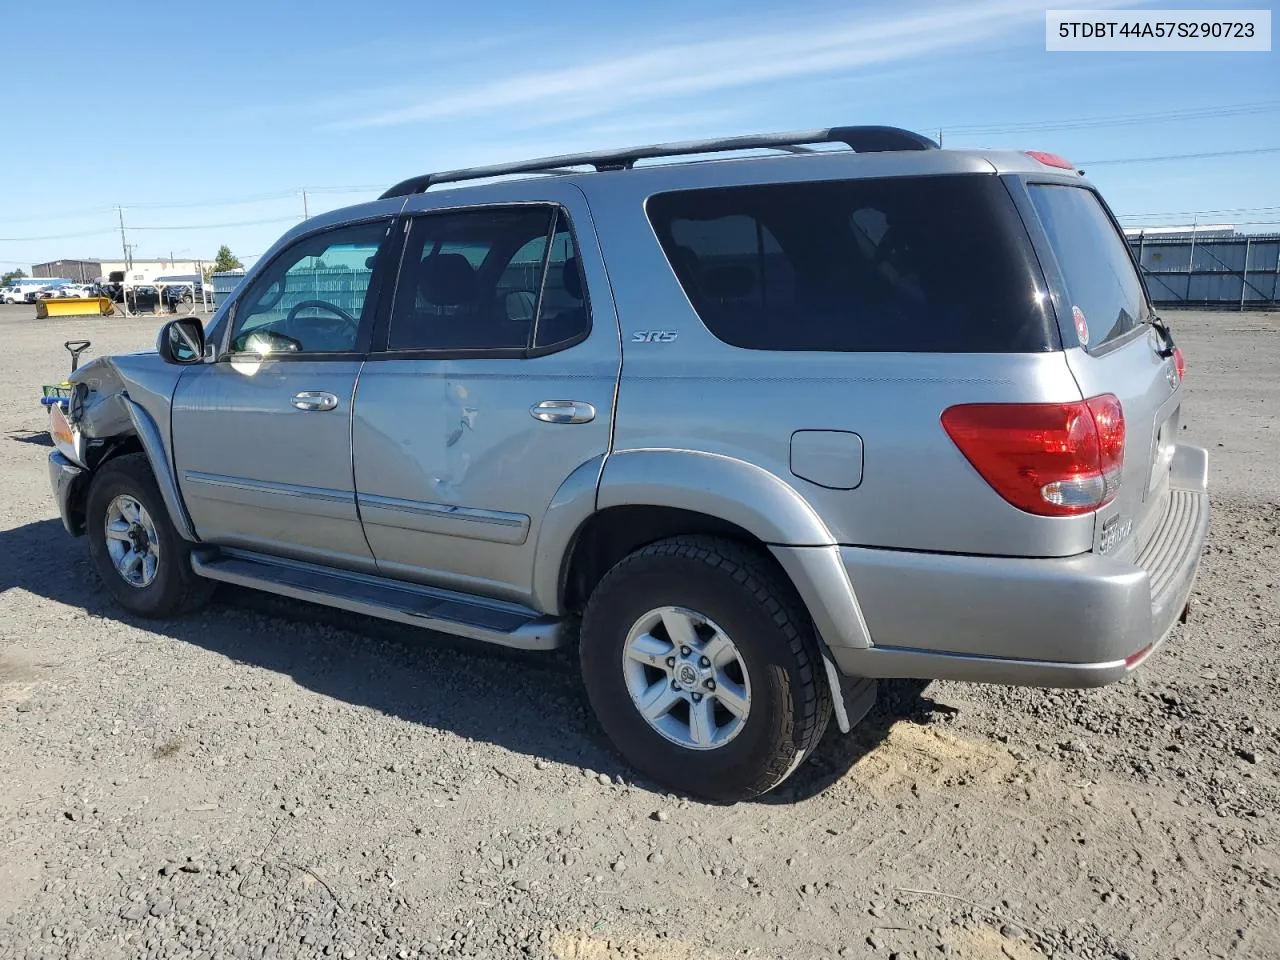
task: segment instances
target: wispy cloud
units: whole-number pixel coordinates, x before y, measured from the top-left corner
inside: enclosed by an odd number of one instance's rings
[[[700,34],[699,39],[666,42],[635,52],[605,55],[567,67],[512,72],[478,84],[465,85],[431,82],[415,92],[405,86],[341,98],[345,105],[362,100],[365,113],[353,116],[345,109],[328,124],[334,127],[387,127],[501,115],[511,127],[589,119],[625,108],[814,77],[913,60],[986,43],[1045,17],[1043,0],[980,0],[914,8],[890,16],[840,15],[827,19],[810,18],[804,26],[756,21],[746,30],[709,32],[706,25],[686,32]],[[601,48],[588,40],[574,46],[583,49]],[[382,108],[370,110],[368,105],[381,102]]]

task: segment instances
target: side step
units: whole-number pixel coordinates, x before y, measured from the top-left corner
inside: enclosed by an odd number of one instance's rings
[[[306,563],[237,551],[200,551],[192,555],[193,572],[207,578],[415,626],[525,650],[553,650],[564,643],[563,621],[517,604],[474,597],[465,594]]]

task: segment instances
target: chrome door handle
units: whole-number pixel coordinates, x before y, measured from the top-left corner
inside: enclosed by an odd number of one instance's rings
[[[331,393],[320,391],[304,391],[296,394],[292,399],[292,403],[295,408],[306,411],[330,411],[338,407],[338,397]]]
[[[533,405],[530,409],[531,416],[540,421],[550,423],[573,424],[590,422],[596,417],[596,410],[592,404],[580,401],[562,400],[546,400]]]

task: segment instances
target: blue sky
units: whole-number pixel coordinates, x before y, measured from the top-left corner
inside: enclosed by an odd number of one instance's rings
[[[207,6],[140,1],[106,22],[101,2],[47,0],[6,21],[35,28],[30,43],[5,42],[0,77],[11,115],[0,151],[0,269],[60,257],[119,257],[121,244],[114,206],[121,203],[135,256],[209,258],[222,242],[249,260],[301,217],[303,187],[312,212],[362,201],[405,176],[434,169],[662,140],[863,123],[889,123],[943,136],[945,145],[1052,150],[1084,166],[1118,213],[1151,222],[1255,222],[1250,230],[1280,230],[1280,152],[1127,163],[1091,162],[1280,147],[1280,53],[1046,53],[1043,3],[1006,0],[868,2],[820,0],[649,0],[641,4],[526,2],[424,3],[315,0],[299,5],[235,0]],[[1129,3],[1110,5],[1154,9],[1247,6],[1247,2]],[[39,40],[40,24],[60,24],[53,47]]]

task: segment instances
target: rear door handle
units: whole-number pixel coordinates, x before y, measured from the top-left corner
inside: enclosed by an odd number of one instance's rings
[[[539,421],[550,423],[570,424],[585,423],[594,420],[597,412],[592,404],[580,401],[564,400],[545,400],[532,406],[529,413]]]
[[[332,393],[320,391],[304,391],[296,394],[292,400],[293,406],[299,410],[320,412],[334,410],[338,405],[338,397]]]

